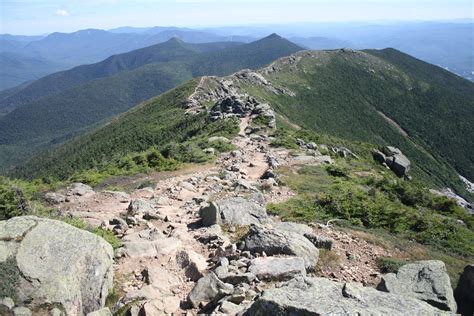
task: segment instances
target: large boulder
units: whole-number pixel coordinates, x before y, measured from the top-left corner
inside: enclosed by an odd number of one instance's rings
[[[264,291],[256,300],[243,314],[255,316],[264,315],[435,315],[440,313],[441,311],[426,303],[413,298],[381,292],[371,288],[352,283],[339,283],[323,278],[296,278],[279,287]]]
[[[252,225],[249,233],[245,238],[245,249],[253,253],[264,253],[267,255],[285,255],[301,257],[304,260],[306,269],[313,269],[317,263],[319,255],[319,250],[306,238],[300,234],[289,231],[282,231],[274,229],[268,229],[258,225]]]
[[[212,202],[208,205],[200,209],[200,216],[202,219],[203,226],[211,226],[215,224],[248,225],[259,223],[265,223],[269,221],[269,218],[264,207],[252,201],[249,201],[240,197],[235,197],[215,202]]]
[[[385,162],[387,165],[397,176],[402,177],[406,175],[409,172],[411,164],[410,160],[397,148],[390,146],[385,146],[382,152],[386,155]]]
[[[304,277],[306,274],[305,263],[303,259],[298,257],[260,257],[252,260],[251,259],[248,271],[252,273],[257,276],[261,280],[287,280],[299,275]]]
[[[458,285],[455,290],[454,293],[458,306],[458,312],[464,315],[474,315],[474,264],[470,264],[465,267],[463,272],[460,277]]]
[[[198,307],[201,305],[205,305],[216,302],[225,296],[233,293],[234,287],[230,284],[225,283],[218,279],[216,275],[212,272],[200,279],[199,279],[195,286],[189,294],[188,297],[188,302],[194,307]]]
[[[29,216],[15,218],[0,222],[0,276],[4,279],[0,281],[0,297],[12,297],[16,305],[23,305],[31,309],[34,313],[47,312],[49,308],[59,307],[68,315],[83,315],[101,309],[104,305],[109,290],[112,286],[113,272],[113,251],[111,246],[101,238],[89,232],[75,228],[65,223],[58,221]]]
[[[443,262],[436,260],[422,261],[405,265],[399,268],[397,273],[390,273],[383,276],[381,281],[377,288],[380,290],[395,294],[416,298],[424,301],[442,310],[456,312],[457,308],[454,298],[450,280]]]
[[[74,183],[69,186],[68,187],[66,191],[66,195],[71,196],[83,196],[93,194],[95,193],[93,189],[89,186],[82,183]]]

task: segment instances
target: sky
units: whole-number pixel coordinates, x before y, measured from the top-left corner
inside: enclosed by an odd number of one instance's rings
[[[145,27],[150,26],[185,26],[194,27],[293,23],[298,22],[346,22],[369,21],[402,21],[445,20],[474,18],[473,0],[286,0],[128,0],[0,0],[0,33],[36,35],[54,32],[71,32],[82,29],[91,28],[108,29],[121,26]]]

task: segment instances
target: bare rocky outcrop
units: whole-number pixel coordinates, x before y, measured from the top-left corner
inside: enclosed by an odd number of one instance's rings
[[[378,291],[372,288],[365,287],[352,283],[339,283],[323,278],[296,278],[278,287],[264,291],[242,315],[336,315],[433,315],[440,314],[441,311],[428,304],[417,299]]]
[[[0,222],[0,264],[2,272],[11,271],[9,284],[0,288],[7,293],[0,293],[0,296],[11,296],[16,305],[27,307],[35,313],[45,312],[56,307],[68,315],[82,315],[98,310],[104,306],[107,295],[112,286],[113,273],[112,269],[113,255],[112,247],[100,237],[86,231],[78,229],[59,221],[29,216],[25,217],[16,217],[9,220]]]
[[[445,265],[442,261],[432,260],[428,261],[421,261],[405,265],[399,268],[397,273],[390,273],[383,276],[381,282],[377,288],[380,290],[399,295],[404,295],[422,300],[435,307],[447,311],[456,312],[457,308],[452,289],[449,277],[447,273]]]
[[[391,169],[397,176],[402,177],[407,175],[410,170],[411,164],[410,160],[402,153],[400,149],[392,146],[385,146],[382,151],[375,151],[373,154],[374,159],[380,163],[385,165]]]

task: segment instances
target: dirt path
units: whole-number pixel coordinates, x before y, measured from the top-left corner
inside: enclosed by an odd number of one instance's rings
[[[309,163],[319,164],[325,160],[310,156],[304,152],[298,157],[290,156],[288,150],[271,147],[266,136],[246,135],[246,130],[251,121],[249,117],[241,118],[239,135],[231,142],[237,147],[235,151],[223,154],[212,164],[189,168],[176,172],[171,172],[119,180],[130,185],[144,181],[157,183],[153,186],[135,190],[130,193],[105,191],[69,197],[68,201],[60,205],[61,209],[85,220],[92,225],[114,230],[124,245],[125,252],[118,252],[114,267],[116,284],[116,294],[122,297],[117,305],[146,298],[147,315],[157,315],[175,313],[196,313],[197,309],[191,309],[183,303],[197,280],[196,273],[200,276],[207,273],[214,266],[210,259],[215,251],[197,240],[203,230],[196,224],[200,221],[199,210],[204,201],[215,200],[230,196],[246,195],[266,185],[270,190],[263,191],[266,202],[282,202],[295,195],[289,188],[277,185],[274,179],[261,180],[263,174],[277,165],[293,167]],[[331,267],[322,271],[323,274],[333,278],[350,279],[352,274],[341,272],[341,268]],[[134,208],[129,206],[131,201],[140,201],[138,212],[152,212],[145,221],[142,217],[133,219]],[[347,235],[335,240],[336,244],[341,240],[340,252],[358,250],[346,247]],[[131,221],[117,230],[117,223],[126,216]],[[344,269],[348,266],[355,271],[359,271],[355,264],[346,262]],[[363,270],[366,274],[374,274],[373,268]],[[363,277],[355,280],[371,283]],[[376,255],[371,255],[371,263]],[[190,266],[196,268],[190,272]]]

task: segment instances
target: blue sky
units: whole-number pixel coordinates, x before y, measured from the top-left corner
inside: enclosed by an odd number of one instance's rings
[[[443,20],[469,18],[474,16],[472,0],[306,0],[239,0],[81,0],[0,0],[0,33],[23,34],[42,34],[56,31],[67,32],[88,28],[98,28],[107,29],[120,26],[171,26],[214,26],[306,22],[339,22],[362,21],[403,20]]]

